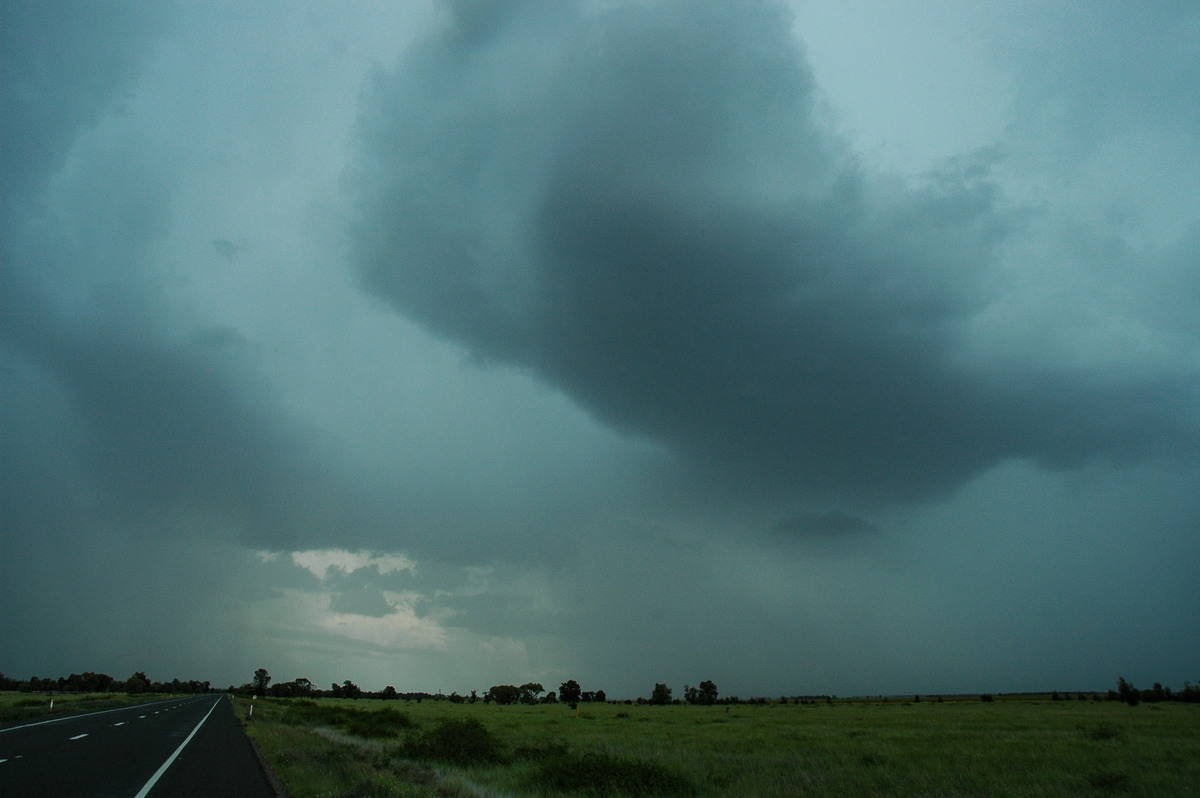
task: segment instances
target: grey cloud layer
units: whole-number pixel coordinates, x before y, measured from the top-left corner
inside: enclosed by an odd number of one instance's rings
[[[996,148],[967,153],[912,181],[863,165],[821,97],[849,110],[879,96],[849,84],[874,78],[813,47],[815,81],[794,39],[863,34],[871,23],[798,30],[774,4],[661,0],[319,4],[0,1],[0,191],[0,671],[16,676],[89,670],[241,683],[259,666],[278,675],[434,690],[573,678],[620,696],[712,677],[729,693],[1040,689],[1193,678],[1196,558],[1200,205],[1196,199],[1194,3],[1094,4],[1078,24],[1050,3],[973,5],[961,12],[1002,42],[1027,42],[1030,52],[967,77],[917,69],[913,111],[946,122],[946,139],[924,152],[952,154],[989,140],[973,108],[919,100],[1012,78],[1016,118]],[[885,32],[888,45],[938,50],[964,30],[912,3],[893,7],[922,21]],[[868,120],[862,153],[898,130],[924,131],[894,105]],[[354,562],[387,551],[419,567],[310,571],[323,555]],[[837,19],[844,3],[803,0]],[[1034,211],[1010,198],[1045,198]]]
[[[1100,456],[1122,460],[1196,450],[1195,377],[1062,370],[1012,371],[968,344],[965,329],[1005,286],[998,251],[1021,230],[1023,214],[1009,209],[988,176],[988,153],[964,159],[917,188],[865,173],[826,123],[783,11],[766,3],[663,3],[588,12],[564,5],[495,4],[484,19],[460,13],[393,73],[378,75],[365,101],[361,158],[355,182],[360,210],[351,247],[368,286],[405,312],[485,358],[527,366],[612,426],[668,443],[703,469],[781,488],[797,486],[871,497],[912,498],[944,490],[1009,457],[1072,466]]]
[[[27,484],[39,473],[45,481],[3,493],[3,516],[14,528],[38,529],[47,519],[37,517],[56,504],[75,508],[71,524],[105,525],[115,521],[158,532],[191,527],[201,518],[207,534],[233,530],[260,544],[305,536],[329,521],[328,496],[335,480],[316,466],[316,451],[283,416],[278,400],[237,353],[230,331],[197,328],[176,313],[165,286],[171,280],[153,250],[170,226],[170,205],[181,167],[162,156],[163,143],[137,130],[100,131],[101,121],[115,112],[152,55],[155,42],[166,30],[167,6],[78,4],[66,15],[54,5],[4,5],[4,133],[3,290],[0,294],[0,335],[8,385],[3,422],[7,440],[0,470],[5,485]],[[57,471],[46,464],[61,456],[73,460],[70,468]]]

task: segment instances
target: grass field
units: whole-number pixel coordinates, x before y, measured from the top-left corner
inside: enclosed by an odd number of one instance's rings
[[[1200,705],[1171,703],[1130,706],[1116,702],[1003,699],[994,701],[850,702],[721,706],[582,704],[577,712],[564,705],[511,706],[426,702],[261,699],[236,701],[247,728],[293,796],[565,795],[912,796],[1200,796]]]
[[[56,693],[52,694],[15,692],[0,692],[0,724],[8,724],[45,719],[58,715],[102,710],[162,699],[164,695],[133,695],[122,693]]]

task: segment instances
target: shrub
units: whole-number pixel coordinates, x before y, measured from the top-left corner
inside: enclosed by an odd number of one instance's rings
[[[513,753],[513,759],[534,762],[549,762],[561,759],[567,755],[567,744],[557,741],[552,741],[537,745],[525,745],[517,747]]]
[[[401,729],[410,728],[414,725],[406,713],[389,708],[385,708],[377,711],[351,712],[342,725],[347,733],[364,738],[374,738],[393,737],[398,735]]]
[[[695,787],[688,779],[656,763],[590,752],[579,756],[565,756],[543,763],[530,775],[533,787],[557,792],[582,791],[602,794],[613,793],[625,793],[635,795],[687,795],[695,793]]]
[[[310,726],[321,725],[336,726],[345,722],[349,711],[341,707],[318,703],[308,700],[292,700],[286,706],[280,718],[281,722],[289,725],[302,726]]]
[[[403,753],[410,758],[426,761],[437,761],[465,766],[474,764],[498,762],[503,760],[500,741],[476,718],[443,719],[427,730],[409,737],[402,746]]]

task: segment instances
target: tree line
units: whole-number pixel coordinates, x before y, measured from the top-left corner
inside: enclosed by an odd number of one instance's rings
[[[124,680],[91,671],[55,678],[33,676],[23,681],[0,674],[0,691],[88,693],[152,693],[197,694],[216,692],[283,698],[336,698],[422,701],[426,700],[505,705],[567,704],[573,708],[580,703],[609,702],[605,690],[583,690],[577,680],[569,679],[560,684],[558,690],[546,690],[541,683],[529,682],[519,685],[493,685],[481,694],[473,689],[468,695],[419,692],[399,692],[392,684],[379,691],[365,691],[348,678],[323,690],[306,677],[275,683],[266,668],[258,668],[250,681],[239,686],[229,685],[227,689],[214,688],[209,681],[189,680],[153,681],[141,670]],[[685,685],[682,698],[675,698],[671,686],[656,682],[648,698],[626,699],[620,703],[660,705],[685,703],[695,705],[769,703],[765,698],[740,699],[736,696],[721,697],[715,682],[704,680],[697,686]],[[1115,689],[1107,690],[1106,699],[1130,704],[1164,702],[1200,703],[1200,686],[1184,681],[1182,689],[1174,690],[1155,681],[1151,688],[1139,689],[1121,676]],[[992,694],[983,694],[981,700],[992,701]],[[1051,697],[1056,700],[1064,700],[1057,691]],[[810,703],[795,696],[793,703]],[[788,703],[788,697],[779,697],[779,703]],[[830,701],[830,696],[812,697]],[[1094,700],[1102,695],[1093,693]]]
[[[1139,689],[1122,677],[1119,677],[1116,689],[1109,689],[1107,695],[1108,700],[1119,700],[1134,706],[1141,702],[1151,703],[1173,701],[1192,703],[1200,703],[1200,686],[1194,686],[1185,680],[1182,690],[1176,691],[1157,682],[1149,689]]]
[[[210,682],[193,680],[183,681],[177,678],[168,681],[152,681],[143,671],[136,672],[125,680],[119,680],[107,674],[88,671],[81,674],[73,673],[66,677],[53,678],[32,676],[27,680],[12,679],[0,673],[0,691],[41,692],[98,693],[104,692],[200,694],[213,691]]]

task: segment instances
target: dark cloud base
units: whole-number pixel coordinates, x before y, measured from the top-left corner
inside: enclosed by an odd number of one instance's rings
[[[1130,374],[1015,371],[968,347],[965,330],[1001,279],[996,252],[1022,225],[988,177],[988,153],[953,164],[923,187],[908,187],[864,171],[819,115],[816,92],[782,9],[767,3],[666,3],[620,6],[593,15],[565,4],[544,15],[516,3],[455,24],[422,43],[395,73],[378,75],[365,101],[352,251],[367,286],[438,333],[468,346],[477,356],[530,368],[612,427],[669,444],[699,471],[783,492],[808,491],[861,498],[916,499],[946,492],[1001,461],[1024,458],[1053,466],[1076,466],[1096,457],[1123,461],[1196,449],[1197,431],[1186,410],[1198,397],[1194,379],[1149,380]]]

